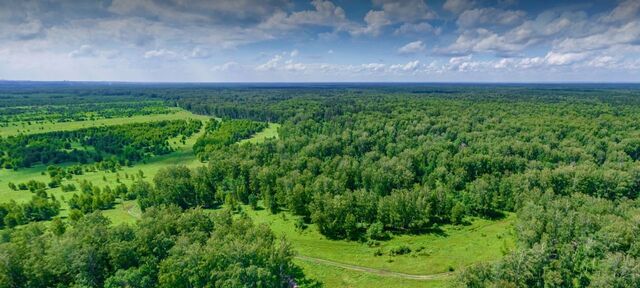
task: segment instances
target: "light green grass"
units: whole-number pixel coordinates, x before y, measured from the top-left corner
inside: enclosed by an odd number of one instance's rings
[[[379,247],[370,247],[365,243],[355,241],[333,240],[327,239],[319,233],[315,225],[311,225],[305,230],[301,232],[295,230],[294,225],[296,217],[286,214],[272,215],[264,210],[255,211],[248,209],[244,209],[255,222],[268,224],[277,235],[283,235],[292,243],[294,248],[301,255],[330,260],[342,263],[410,274],[417,274],[422,275],[448,272],[451,267],[456,271],[475,263],[500,260],[503,255],[503,251],[514,248],[514,242],[511,230],[515,215],[511,214],[503,219],[495,221],[483,219],[472,219],[471,224],[466,226],[450,225],[443,226],[441,232],[418,235],[404,235],[396,236],[388,241],[381,241]],[[388,250],[395,246],[407,245],[415,252],[399,256],[390,256]],[[374,252],[380,248],[386,254],[382,256],[375,256]],[[424,247],[421,252],[415,253],[420,247]]]
[[[88,172],[83,175],[76,176],[71,180],[65,180],[64,184],[86,180],[91,182],[95,185],[103,188],[108,185],[113,188],[118,184],[117,179],[129,186],[133,183],[133,175],[137,175],[139,171],[142,171],[147,181],[151,181],[158,171],[164,167],[174,165],[184,165],[191,168],[207,165],[199,161],[193,153],[192,146],[204,132],[204,128],[198,133],[193,135],[183,144],[179,142],[179,137],[168,140],[175,151],[169,154],[153,157],[144,163],[138,163],[131,167],[124,167],[115,173],[107,171]],[[16,184],[34,180],[46,183],[50,182],[50,176],[41,174],[46,171],[46,165],[38,165],[30,168],[23,168],[16,171],[4,169],[0,169],[0,203],[7,202],[13,200],[20,203],[28,202],[33,197],[33,193],[26,191],[14,191],[8,188],[8,183],[12,182]],[[184,119],[199,119],[205,121],[211,117],[193,114],[183,110],[176,113],[145,116],[148,121],[154,121]],[[113,219],[115,223],[136,221],[123,207],[123,203],[118,203],[114,209],[104,211],[104,214]],[[62,192],[60,188],[47,189],[47,192],[59,199],[68,200],[75,192]],[[62,201],[61,217],[65,217],[68,213],[68,206],[66,201]],[[253,137],[266,137],[258,133]],[[68,166],[74,164],[68,163],[59,166]],[[269,125],[278,127],[279,123]],[[115,118],[103,120],[117,120]],[[118,125],[114,121],[112,125]],[[276,134],[278,129],[273,129],[274,130]]]
[[[107,171],[88,172],[83,175],[76,176],[71,180],[65,180],[63,184],[75,183],[78,188],[77,182],[83,180],[90,181],[95,185],[103,188],[108,185],[114,188],[118,179],[129,186],[133,183],[133,175],[137,175],[138,171],[142,171],[147,180],[151,180],[161,168],[171,165],[185,165],[193,168],[203,164],[193,155],[192,146],[205,130],[204,129],[188,138],[185,144],[179,143],[178,138],[169,140],[175,151],[169,154],[153,157],[145,163],[139,163],[131,167],[124,167],[119,171],[115,173]],[[16,171],[4,169],[0,169],[0,203],[13,200],[20,203],[28,202],[33,197],[33,193],[26,191],[14,191],[8,188],[8,183],[12,182],[16,184],[34,180],[46,183],[50,182],[50,176],[41,174],[47,170],[45,165],[39,165],[29,168],[23,168]],[[175,119],[193,119],[208,120],[207,116],[196,115],[186,111],[181,111],[176,113],[145,116],[148,121],[157,121]],[[134,222],[135,218],[123,208],[124,204],[119,202],[112,210],[102,212],[111,218],[115,224],[125,222]],[[63,192],[60,187],[52,189],[46,189],[48,193],[62,200],[67,200],[76,192]],[[68,216],[68,205],[66,201],[62,201],[60,216],[64,217]],[[63,166],[73,165],[72,163],[58,165]],[[113,118],[104,120],[117,120]],[[129,175],[128,179],[125,175]]]
[[[254,144],[263,142],[268,139],[277,139],[279,136],[279,129],[281,125],[277,123],[269,123],[267,128],[257,133],[250,138],[242,140],[239,142],[240,144],[247,143],[252,143]]]
[[[138,115],[130,117],[113,118],[88,121],[77,121],[54,123],[47,122],[41,123],[32,122],[31,126],[24,122],[16,122],[12,123],[7,127],[0,127],[0,136],[4,137],[19,134],[19,133],[28,134],[42,133],[54,131],[68,131],[91,127],[117,125],[133,123],[140,123],[166,120],[189,119],[208,119],[209,117],[193,114],[187,111],[177,108],[172,111],[175,113],[147,115]]]
[[[425,281],[417,280],[412,280],[374,275],[367,273],[347,270],[340,268],[312,263],[296,259],[293,262],[302,268],[306,278],[320,281],[325,288],[338,288],[342,287],[361,288],[384,287],[422,288],[436,288],[447,287],[447,283],[452,280],[429,280]]]

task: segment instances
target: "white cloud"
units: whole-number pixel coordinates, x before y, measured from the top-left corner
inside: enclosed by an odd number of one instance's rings
[[[470,0],[447,0],[443,5],[443,9],[447,11],[451,12],[455,14],[459,14],[467,10],[471,9],[475,6],[475,2]]]
[[[80,46],[79,48],[72,51],[68,54],[69,57],[74,58],[82,58],[103,57],[109,59],[111,59],[119,55],[119,52],[116,50],[107,50],[97,49],[91,45],[85,45]]]
[[[617,45],[625,44],[628,45],[640,45],[640,20],[636,20],[625,24],[619,27],[609,27],[606,31],[580,38],[567,38],[558,42],[554,45],[554,49],[561,51],[570,52],[594,50],[605,49]]]
[[[295,49],[293,50],[289,53],[290,57],[297,57],[299,54],[299,50]]]
[[[523,22],[525,18],[526,14],[524,11],[516,10],[505,10],[493,8],[481,8],[464,11],[458,18],[457,23],[458,27],[465,28],[478,27],[484,25],[493,25],[512,26]]]
[[[175,60],[179,58],[179,55],[175,52],[170,50],[164,49],[159,49],[157,50],[150,50],[145,52],[144,54],[144,58],[147,59],[151,59],[158,58],[166,60]]]
[[[366,27],[350,27],[349,32],[353,35],[370,35],[375,36],[379,35],[384,27],[397,23],[403,23],[407,25],[422,25],[413,27],[407,26],[404,28],[406,32],[410,32],[411,28],[418,29],[424,29],[428,23],[422,24],[418,24],[414,22],[437,18],[436,13],[428,7],[423,0],[407,0],[403,1],[383,0],[373,0],[374,6],[383,8],[380,10],[370,10],[365,16],[364,20]],[[397,30],[396,33],[400,33],[404,32],[403,30]]]
[[[241,65],[238,63],[234,61],[230,61],[223,64],[214,66],[210,69],[213,71],[220,72],[224,72],[238,70],[241,68]]]
[[[93,47],[90,45],[82,45],[80,48],[73,51],[69,53],[69,57],[75,58],[82,57],[93,57],[97,56],[97,54]]]
[[[636,0],[627,0],[622,2],[608,14],[601,19],[605,22],[613,22],[637,19],[640,12],[640,1]]]
[[[411,72],[416,71],[419,66],[420,62],[418,60],[414,60],[405,64],[397,64],[390,66],[390,70],[395,71]]]
[[[274,57],[267,61],[267,62],[257,66],[255,69],[255,70],[260,71],[267,71],[272,70],[278,67],[283,57],[280,55],[275,55]]]
[[[487,29],[480,28],[478,29],[464,31],[456,40],[456,41],[446,48],[442,49],[438,49],[438,52],[445,54],[467,54],[475,52],[481,53],[490,52],[502,54],[509,54],[520,51],[526,47],[526,44],[516,43],[511,42],[509,38],[507,38]]]
[[[386,65],[381,63],[369,63],[367,64],[362,64],[361,67],[362,68],[365,70],[367,70],[373,72],[377,72],[384,71],[384,70],[386,67]]]
[[[420,23],[405,23],[395,30],[394,34],[398,35],[405,34],[415,34],[432,33],[439,36],[442,31],[441,27],[436,28],[427,22],[422,22]]]
[[[190,58],[199,59],[209,58],[211,56],[210,52],[206,49],[202,47],[195,47],[191,52],[189,56]]]
[[[387,18],[385,11],[376,11],[370,10],[366,15],[364,19],[366,26],[364,27],[359,27],[351,28],[349,32],[353,35],[370,35],[375,36],[380,35],[382,28],[393,23]]]
[[[374,6],[381,7],[385,14],[386,18],[393,22],[411,22],[428,19],[433,19],[437,17],[436,13],[431,9],[427,5],[424,0],[405,0],[401,1],[393,0],[372,0]]]
[[[551,65],[565,65],[572,64],[585,59],[588,55],[585,53],[565,53],[549,52],[545,57],[545,62]]]
[[[417,41],[411,42],[398,49],[398,53],[403,54],[413,54],[417,53],[422,52],[425,50],[425,46],[423,42],[419,40]]]
[[[314,6],[315,10],[308,10],[289,13],[283,12],[282,11],[275,13],[265,21],[258,26],[264,30],[278,29],[283,30],[290,30],[298,28],[304,25],[311,25],[331,27],[338,29],[344,29],[352,24],[346,19],[346,14],[343,8],[336,6],[332,1],[318,0],[314,0],[310,3]]]

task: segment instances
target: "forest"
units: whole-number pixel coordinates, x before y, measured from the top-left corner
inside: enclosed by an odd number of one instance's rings
[[[68,191],[69,216],[59,218],[60,199],[47,194],[45,183],[13,183],[12,190],[35,194],[31,203],[20,204],[9,202],[0,206],[6,228],[0,238],[0,287],[288,287],[292,281],[306,287],[320,284],[309,280],[295,262],[295,253],[287,239],[279,239],[266,224],[253,224],[247,213],[265,209],[269,214],[296,218],[296,229],[312,226],[326,239],[375,246],[395,238],[437,233],[446,227],[465,227],[477,218],[495,222],[513,215],[517,218],[512,228],[517,245],[495,261],[482,261],[454,272],[447,284],[458,287],[640,287],[640,89],[632,85],[452,85],[440,84],[356,85],[219,86],[159,85],[124,85],[111,88],[90,86],[66,87],[48,86],[0,88],[0,95],[10,98],[19,91],[23,101],[85,104],[96,98],[101,101],[163,101],[166,106],[216,118],[207,122],[176,120],[0,137],[3,168],[16,169],[41,164],[74,163],[64,169],[53,166],[46,172]],[[150,156],[172,153],[169,139],[178,137],[183,142],[196,135],[191,152],[200,162],[199,166],[173,165],[161,166],[153,176],[126,175],[127,182],[90,183],[76,179],[86,165],[113,156],[120,165],[135,165]],[[133,201],[143,214],[135,224],[112,225],[99,211],[112,209],[117,201]],[[278,136],[256,143],[237,143],[267,128],[269,122],[279,123]],[[401,247],[391,253],[409,253]]]

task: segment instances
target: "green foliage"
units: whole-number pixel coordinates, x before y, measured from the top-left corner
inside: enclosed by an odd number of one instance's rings
[[[221,147],[227,146],[237,142],[240,140],[249,138],[252,135],[266,128],[269,125],[266,123],[247,120],[233,120],[229,119],[222,122],[212,119],[207,124],[205,128],[205,134],[198,139],[193,148],[195,154],[202,159],[206,159],[206,156],[210,151],[218,149]]]
[[[98,210],[104,210],[112,208],[115,203],[116,195],[107,185],[103,190],[87,181],[83,181],[81,184],[81,193],[76,193],[68,200],[69,208],[78,210],[84,213],[89,213]]]
[[[0,168],[7,162],[13,169],[27,167],[40,163],[47,164],[52,163],[73,162],[80,163],[99,162],[97,168],[101,170],[116,170],[119,166],[139,161],[149,156],[166,154],[172,151],[167,139],[181,135],[190,136],[201,128],[202,123],[197,120],[177,120],[173,121],[162,121],[146,123],[139,123],[102,127],[95,127],[69,131],[57,131],[45,133],[28,135],[18,135],[0,139]],[[61,168],[52,166],[48,171],[55,186],[66,173]],[[82,146],[80,149],[71,147],[71,143],[77,143]]]
[[[42,195],[35,195],[29,203],[19,204],[14,201],[11,201],[7,203],[0,204],[0,227],[13,227],[31,222],[42,221],[51,219],[54,216],[58,215],[60,208],[60,202],[54,198],[49,199],[45,193]]]
[[[283,287],[289,277],[297,276],[298,270],[291,262],[293,254],[288,244],[283,240],[278,240],[266,226],[255,226],[245,216],[235,220],[228,214],[219,214],[213,217],[200,210],[190,210],[183,213],[176,207],[149,208],[136,226],[111,226],[107,218],[95,213],[82,217],[65,229],[56,229],[54,233],[49,233],[40,225],[28,225],[20,229],[8,231],[7,236],[0,241],[0,255],[4,256],[0,264],[0,287],[6,287],[224,287]]]

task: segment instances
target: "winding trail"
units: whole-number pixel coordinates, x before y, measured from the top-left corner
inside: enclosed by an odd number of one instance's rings
[[[433,274],[421,275],[409,274],[367,267],[348,264],[333,261],[324,259],[300,255],[295,257],[295,258],[300,260],[322,265],[326,265],[340,268],[355,271],[367,273],[385,277],[394,277],[413,280],[434,280],[443,279],[451,276],[453,272],[446,272]]]

